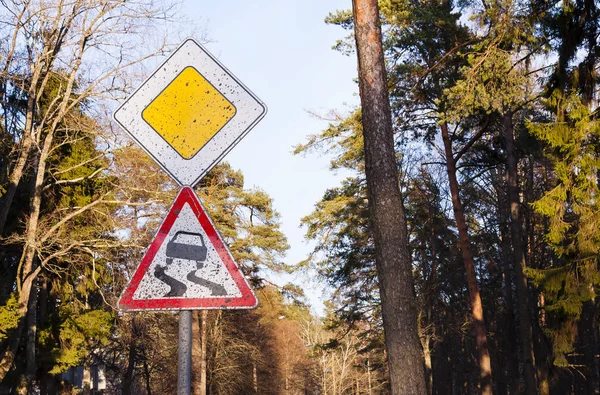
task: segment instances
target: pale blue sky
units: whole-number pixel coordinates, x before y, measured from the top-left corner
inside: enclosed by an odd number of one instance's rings
[[[327,122],[312,117],[306,110],[323,113],[333,110],[346,112],[358,102],[358,89],[353,80],[356,76],[356,58],[341,55],[330,47],[348,33],[339,27],[326,25],[323,20],[331,10],[351,8],[351,0],[297,0],[207,0],[197,1],[187,0],[184,4],[187,17],[198,21],[200,32],[204,27],[211,42],[205,45],[218,59],[268,106],[268,114],[224,159],[243,172],[247,187],[259,187],[273,197],[275,209],[281,214],[282,228],[291,246],[285,262],[296,263],[306,258],[312,249],[304,239],[304,230],[299,227],[301,218],[310,213],[326,188],[336,186],[343,175],[331,173],[328,168],[329,158],[317,155],[305,157],[292,155],[293,145],[305,142],[308,135],[317,133],[327,126]],[[320,288],[303,284],[310,296],[310,303],[321,312]]]

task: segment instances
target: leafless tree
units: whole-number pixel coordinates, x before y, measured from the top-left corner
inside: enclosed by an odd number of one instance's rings
[[[164,53],[169,47],[165,38],[157,34],[156,27],[173,19],[174,4],[119,0],[56,0],[50,1],[2,0],[0,10],[0,35],[4,38],[0,47],[2,58],[0,65],[0,94],[4,111],[3,138],[11,139],[10,160],[0,162],[5,181],[0,198],[0,236],[6,233],[7,217],[15,203],[15,194],[19,185],[26,179],[30,180],[31,199],[24,221],[24,234],[11,234],[6,240],[21,243],[23,249],[14,283],[18,301],[19,324],[12,332],[0,360],[0,381],[12,367],[26,323],[31,297],[36,295],[36,278],[60,256],[89,253],[91,247],[106,247],[106,241],[69,234],[70,223],[84,214],[106,217],[105,208],[130,201],[126,195],[110,189],[88,202],[42,215],[41,210],[46,195],[53,186],[75,184],[85,179],[106,177],[114,159],[111,150],[115,144],[108,138],[109,122],[101,117],[107,113],[106,99],[122,98],[131,88],[133,67],[144,60]],[[49,159],[62,147],[90,138],[104,148],[102,157],[76,162],[67,168],[55,168]],[[6,104],[9,97],[18,99],[24,105],[11,115]],[[28,365],[34,366],[35,348],[28,347]],[[73,178],[68,177],[93,163],[96,167]]]

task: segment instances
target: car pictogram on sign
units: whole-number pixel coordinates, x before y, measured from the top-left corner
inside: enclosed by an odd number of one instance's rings
[[[204,240],[201,234],[184,231],[178,231],[168,243],[166,250],[166,261],[167,265],[171,264],[174,259],[183,259],[196,261],[198,265],[198,269],[202,269],[202,262],[206,261],[207,252],[207,248],[204,242]],[[190,236],[186,238],[193,242],[195,241],[198,243],[192,244],[183,242],[181,236]]]

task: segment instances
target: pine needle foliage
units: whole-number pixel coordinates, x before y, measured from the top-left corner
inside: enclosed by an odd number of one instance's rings
[[[580,318],[583,304],[596,297],[600,280],[598,262],[600,247],[600,200],[600,188],[598,176],[600,169],[600,122],[576,94],[564,95],[556,91],[547,101],[547,106],[555,112],[554,122],[528,124],[530,132],[547,144],[547,153],[552,160],[557,179],[556,185],[532,205],[536,212],[548,218],[549,224],[545,238],[558,258],[552,267],[541,269],[528,269],[528,275],[543,291],[548,303],[546,309],[554,314],[560,321],[559,329],[548,329],[548,334],[554,341],[554,365],[569,366],[566,355],[573,350],[573,342],[577,333],[576,321]]]

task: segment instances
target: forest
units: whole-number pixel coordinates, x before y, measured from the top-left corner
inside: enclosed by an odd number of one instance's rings
[[[403,327],[385,325],[397,318],[415,329],[418,344],[417,366],[423,370],[414,394],[600,394],[600,114],[598,104],[600,53],[600,1],[587,0],[379,0],[377,14],[381,29],[397,177],[395,185],[401,200],[410,287],[384,293],[376,237],[365,159],[366,106],[324,115],[328,128],[311,131],[291,149],[306,162],[319,155],[330,159],[330,170],[349,175],[337,185],[331,185],[300,224],[315,250],[301,262],[288,262],[284,256],[289,247],[274,200],[259,187],[247,187],[242,172],[222,161],[194,188],[259,299],[259,308],[245,311],[209,310],[193,311],[193,394],[400,394],[394,380],[404,380],[388,341]],[[146,64],[172,51],[179,42],[168,34],[179,18],[178,2],[130,0],[0,0],[0,394],[171,394],[177,392],[177,312],[166,311],[129,313],[118,310],[117,301],[148,247],[180,187],[111,120],[111,113],[150,72]],[[357,57],[358,15],[349,7],[323,16],[324,22],[339,29],[341,40],[329,44],[343,56]],[[302,288],[294,284],[276,285],[264,273],[291,273],[323,282],[333,291],[323,314],[314,313]],[[382,310],[382,297],[406,315],[403,320]],[[410,297],[392,299],[396,291]]]

